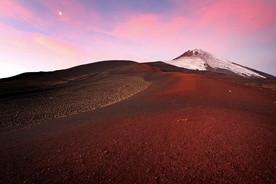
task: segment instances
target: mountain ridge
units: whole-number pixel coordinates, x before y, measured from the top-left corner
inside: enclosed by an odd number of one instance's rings
[[[217,73],[220,73],[232,75],[238,75],[243,77],[264,78],[271,77],[271,75],[250,68],[245,66],[240,65],[220,57],[218,57],[215,55],[202,49],[190,49],[179,56],[173,59],[174,60],[164,61],[164,62],[175,66],[192,70],[209,71]]]

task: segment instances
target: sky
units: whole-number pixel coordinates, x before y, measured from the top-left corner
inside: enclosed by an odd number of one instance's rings
[[[170,60],[180,55],[190,48],[199,48],[234,62],[272,74],[276,76],[276,0],[270,0],[148,0],[0,0],[0,79],[25,72],[40,71],[49,71],[67,68],[87,63],[105,60],[132,60],[140,62]]]

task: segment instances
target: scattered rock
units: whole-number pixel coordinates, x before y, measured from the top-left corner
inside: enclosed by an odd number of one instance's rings
[[[103,151],[104,154],[108,154],[109,152],[106,150]]]
[[[47,91],[43,91],[35,95],[31,94],[25,97],[19,98],[16,96],[12,98],[0,98],[1,109],[0,112],[0,126],[4,127],[13,126],[18,126],[28,124],[34,124],[41,123],[50,119],[65,117],[67,116],[100,108],[113,104],[130,97],[142,91],[150,86],[150,82],[145,81],[141,76],[131,76],[127,77],[119,75],[115,76],[111,75],[106,78],[101,79],[102,85],[99,85],[97,80],[96,82],[91,79],[93,82],[90,81],[77,83],[71,86],[66,86],[53,93]]]
[[[156,183],[159,184],[160,182],[160,177],[155,177]]]
[[[176,122],[188,122],[190,120],[187,118],[183,119],[180,119]]]

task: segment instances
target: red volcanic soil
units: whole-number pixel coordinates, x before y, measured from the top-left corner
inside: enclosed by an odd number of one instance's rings
[[[0,183],[198,183],[202,182],[213,183],[276,183],[275,135],[276,111],[275,106],[276,96],[275,91],[220,78],[216,78],[199,74],[167,73],[160,72],[147,77],[153,83],[149,88],[128,99],[104,108],[71,116],[51,120],[42,124],[23,127],[0,129],[0,162],[1,168]]]

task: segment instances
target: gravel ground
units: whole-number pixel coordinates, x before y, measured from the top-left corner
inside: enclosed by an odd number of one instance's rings
[[[56,90],[46,91],[38,93],[13,97],[0,97],[0,126],[4,127],[11,126],[17,126],[27,124],[43,122],[50,119],[57,118],[89,111],[109,105],[130,97],[139,92],[147,88],[151,83],[145,81],[141,76],[107,75],[99,80],[93,81],[85,79],[75,81],[75,83],[64,87],[60,87]],[[62,81],[54,84],[63,85]],[[70,79],[71,84],[75,79]]]
[[[53,119],[46,122],[25,128],[14,127],[0,129],[0,183],[132,183],[272,183],[276,182],[275,169],[276,158],[275,139],[276,107],[274,103],[276,95],[275,90],[242,84],[218,78],[214,79],[195,74],[159,73],[148,78],[152,83],[147,89],[130,98],[104,108],[99,109],[62,118]]]

